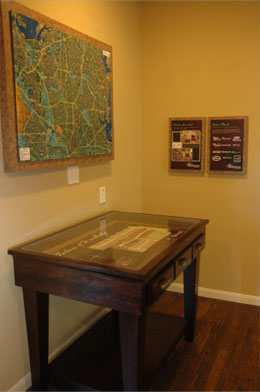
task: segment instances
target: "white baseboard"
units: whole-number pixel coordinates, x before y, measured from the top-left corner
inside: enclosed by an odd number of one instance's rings
[[[8,392],[18,391],[26,391],[31,385],[31,374],[29,373],[19,381],[8,390]]]
[[[245,304],[260,306],[260,297],[258,296],[247,295],[239,293],[225,291],[212,289],[208,288],[199,287],[198,290],[198,296],[216,299],[219,299],[234,302]],[[179,283],[172,283],[168,288],[169,291],[178,292],[182,293],[183,291],[183,284]]]
[[[64,342],[55,350],[49,355],[49,361],[52,361],[54,359],[63,351],[76,340],[85,332],[89,329],[99,320],[107,313],[111,310],[103,308],[99,308],[93,315],[92,314],[90,319],[87,319],[86,324],[77,331],[68,339]],[[31,373],[29,373],[26,375],[8,390],[8,392],[12,392],[25,391],[31,386]]]

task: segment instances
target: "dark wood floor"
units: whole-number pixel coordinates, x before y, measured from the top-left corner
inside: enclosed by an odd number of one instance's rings
[[[182,340],[178,345],[157,379],[152,390],[177,391],[260,391],[260,307],[199,297],[198,302],[196,337],[192,343]],[[173,308],[178,313],[182,313],[182,295],[176,294],[171,303],[160,303],[156,306],[158,312],[158,307],[171,313]]]

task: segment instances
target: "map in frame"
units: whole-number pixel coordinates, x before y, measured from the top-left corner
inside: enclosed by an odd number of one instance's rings
[[[94,40],[85,40],[59,30],[41,21],[12,10],[10,13],[15,91],[17,146],[18,162],[30,162],[98,156],[103,157],[113,155],[112,102],[112,52],[100,45],[96,45]]]

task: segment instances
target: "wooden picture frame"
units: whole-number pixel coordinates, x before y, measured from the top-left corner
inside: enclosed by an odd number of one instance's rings
[[[205,148],[205,126],[206,122],[204,117],[188,117],[183,118],[175,117],[169,119],[169,171],[201,173],[204,172]]]
[[[0,54],[1,66],[0,73],[2,133],[4,168],[5,172],[12,172],[75,165],[114,159],[113,110],[113,86],[112,47],[12,1],[0,1]]]
[[[209,117],[207,126],[208,140],[207,165],[209,173],[239,175],[247,173],[247,156],[248,134],[248,116],[232,116],[230,117]]]

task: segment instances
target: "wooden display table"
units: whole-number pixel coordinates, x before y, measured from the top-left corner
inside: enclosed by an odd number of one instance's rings
[[[33,390],[47,390],[50,383],[63,390],[141,390],[148,389],[152,382],[160,365],[183,335],[188,341],[193,339],[196,316],[196,299],[200,251],[205,247],[205,227],[208,220],[181,218],[155,215],[119,212],[111,212],[11,249],[8,252],[13,255],[14,262],[15,284],[23,288],[29,347]],[[113,309],[76,342],[52,362],[48,365],[48,320],[49,294],[65,297]],[[184,318],[181,319],[153,311],[153,304],[164,294],[166,289],[181,273],[184,273]]]

